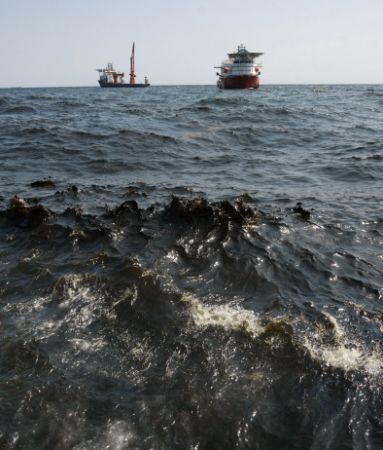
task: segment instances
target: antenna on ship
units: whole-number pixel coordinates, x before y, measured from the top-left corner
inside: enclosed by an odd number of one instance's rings
[[[134,56],[135,44],[133,41],[132,52],[130,59],[130,84],[133,85],[135,84],[135,75],[134,70],[135,72],[134,65]]]

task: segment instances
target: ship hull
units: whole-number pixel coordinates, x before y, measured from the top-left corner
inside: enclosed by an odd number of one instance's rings
[[[237,75],[235,76],[223,76],[218,80],[217,85],[220,89],[258,89],[260,82],[258,75]]]
[[[150,86],[150,84],[144,84],[135,83],[137,84],[121,83],[116,84],[114,83],[107,83],[100,81],[99,80],[99,85],[103,88],[145,88]]]

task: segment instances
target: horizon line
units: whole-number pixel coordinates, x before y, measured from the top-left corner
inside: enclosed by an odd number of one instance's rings
[[[262,83],[261,86],[336,86],[359,85],[383,85],[383,82],[347,82],[341,83],[337,82],[321,83],[312,83],[308,82],[300,83],[285,83]],[[57,86],[0,86],[0,89],[47,89],[70,88],[101,88],[97,85],[59,85]],[[209,86],[216,87],[216,83],[212,84],[151,84],[150,87],[200,87],[204,86],[207,87]]]

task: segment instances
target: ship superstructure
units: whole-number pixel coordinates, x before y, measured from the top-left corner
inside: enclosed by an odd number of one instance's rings
[[[102,69],[97,69],[97,70],[100,74],[99,83],[102,88],[106,85],[120,85],[124,84],[124,72],[122,72],[115,70],[112,63],[108,63],[106,68]]]
[[[146,87],[150,86],[147,76],[144,80],[144,83],[136,83],[135,80],[136,77],[135,72],[135,44],[133,43],[132,51],[130,59],[130,74],[129,83],[124,83],[124,72],[119,71],[115,70],[112,63],[108,63],[106,68],[100,69],[96,69],[100,75],[98,81],[101,87],[112,87],[110,88],[129,87],[136,88],[142,87]]]
[[[217,73],[218,76],[217,85],[220,89],[257,89],[259,86],[259,77],[261,73],[260,70],[261,65],[256,63],[255,59],[264,54],[263,53],[255,52],[249,52],[244,45],[239,45],[236,52],[230,53],[228,55],[229,59],[222,62],[221,66],[215,67],[220,69],[220,73]]]

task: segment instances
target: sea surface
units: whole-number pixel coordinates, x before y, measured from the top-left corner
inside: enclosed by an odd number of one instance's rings
[[[383,85],[263,86],[257,91],[219,91],[213,86],[151,87],[147,89],[55,88],[0,90],[0,449],[150,450],[262,450],[383,449]]]

